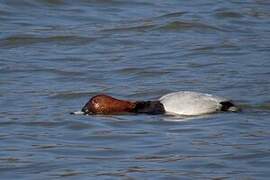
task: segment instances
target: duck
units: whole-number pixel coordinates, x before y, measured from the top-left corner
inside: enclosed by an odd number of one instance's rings
[[[118,99],[108,95],[104,94],[99,94],[89,99],[89,100],[83,107],[80,111],[73,112],[70,114],[96,115],[102,115],[125,114],[152,114],[150,115],[163,114],[179,115],[188,116],[194,116],[212,113],[219,112],[236,112],[240,110],[232,101],[222,97],[216,96],[211,94],[189,91],[179,91],[171,93],[165,95],[156,100],[148,101],[134,101]]]

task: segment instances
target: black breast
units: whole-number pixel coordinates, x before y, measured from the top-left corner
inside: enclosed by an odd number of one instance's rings
[[[134,113],[139,113],[154,114],[152,115],[157,114],[164,114],[165,112],[164,106],[158,101],[139,101],[135,103],[137,104],[136,105],[134,109]]]

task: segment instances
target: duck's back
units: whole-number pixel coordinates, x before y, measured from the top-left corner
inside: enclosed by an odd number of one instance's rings
[[[208,94],[199,93],[197,92],[184,91],[180,91],[178,92],[171,93],[161,97],[159,100],[163,105],[166,112],[169,113],[184,115],[197,115],[211,113],[220,110],[222,105],[219,102],[228,101],[224,98]]]

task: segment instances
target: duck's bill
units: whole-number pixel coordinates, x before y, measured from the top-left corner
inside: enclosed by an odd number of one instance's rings
[[[69,114],[80,115],[85,115],[85,112],[81,111],[74,111],[76,112],[72,112]]]

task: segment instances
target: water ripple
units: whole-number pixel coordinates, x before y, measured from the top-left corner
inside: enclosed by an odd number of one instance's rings
[[[269,2],[264,0],[250,1],[229,1],[223,2],[207,0],[197,1],[162,1],[144,2],[140,0],[129,1],[117,0],[9,0],[0,2],[0,141],[0,173],[2,179],[58,179],[62,178],[79,179],[248,179],[269,179],[270,145],[269,141],[270,115],[269,94],[270,90],[269,69],[269,35],[270,23]],[[196,117],[168,115],[144,115],[78,116],[70,115],[69,112],[80,109],[89,98],[99,93],[105,93],[122,99],[139,100],[155,100],[164,94],[181,90],[191,90],[219,95],[233,99],[243,110],[238,113],[219,113]]]
[[[100,32],[110,33],[119,32],[131,32],[129,31],[141,32],[148,31],[154,28],[155,27],[157,27],[153,24],[142,24],[144,25],[130,26],[125,26],[119,27],[108,29],[101,30]]]
[[[15,36],[12,36],[2,39],[0,43],[0,47],[3,48],[15,48],[23,46],[36,44],[39,43],[50,43],[62,45],[74,45],[79,44],[77,45],[87,44],[92,42],[96,39],[93,38],[77,36],[59,36],[43,37],[39,37],[24,35],[19,35]]]
[[[220,11],[222,12],[217,12],[215,15],[219,18],[241,18],[242,16],[240,13],[231,11]]]
[[[165,19],[169,18],[180,17],[188,12],[174,12],[172,13],[168,13],[157,17],[157,19],[162,18],[167,18]]]
[[[222,31],[220,32],[226,31],[226,30],[213,26],[198,22],[179,21],[178,21],[175,21],[168,23],[158,28],[161,30],[174,31],[178,31],[195,30],[204,32],[211,31]]]

